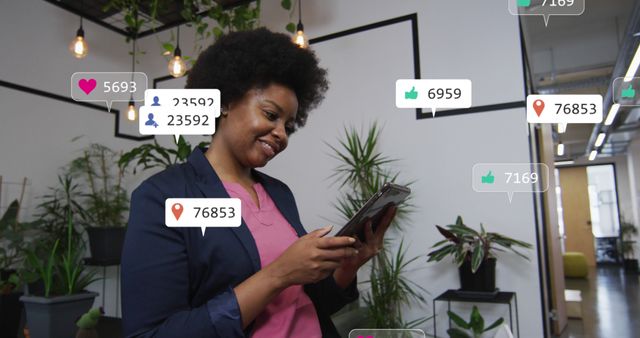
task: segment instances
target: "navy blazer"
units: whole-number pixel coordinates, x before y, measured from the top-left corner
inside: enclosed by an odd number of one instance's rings
[[[216,173],[204,155],[204,149],[196,148],[184,164],[173,166],[143,182],[132,194],[130,214],[122,256],[122,323],[125,337],[190,337],[249,337],[253,324],[243,331],[240,311],[233,288],[261,269],[259,254],[253,237],[244,221],[239,228],[207,228],[204,237],[200,228],[168,228],[164,221],[164,206],[166,198],[228,198],[229,196]],[[339,336],[329,316],[359,296],[355,280],[345,291],[338,287],[331,275],[322,281],[304,286],[304,290],[314,303],[324,338]],[[300,220],[293,194],[285,184],[267,175],[253,171],[256,180],[261,183],[283,215],[300,236],[307,234]]]

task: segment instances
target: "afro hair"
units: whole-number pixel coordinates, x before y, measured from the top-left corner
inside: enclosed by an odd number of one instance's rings
[[[309,111],[315,108],[324,98],[324,94],[328,88],[327,71],[318,65],[318,60],[313,51],[299,47],[292,42],[289,36],[281,33],[275,33],[263,28],[253,30],[229,33],[219,38],[216,42],[201,53],[194,66],[190,71],[187,81],[186,88],[213,88],[221,90],[221,106],[226,106],[240,99],[250,90],[254,88],[264,88],[273,83],[279,84],[289,88],[295,92],[299,105],[295,123],[297,127],[301,127],[305,124]]]

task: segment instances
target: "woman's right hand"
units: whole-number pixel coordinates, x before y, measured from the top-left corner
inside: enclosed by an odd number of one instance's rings
[[[328,226],[312,232],[298,239],[282,253],[279,257],[266,267],[270,275],[275,278],[283,288],[293,285],[314,283],[325,278],[340,266],[342,260],[357,255],[357,250],[352,247],[355,242],[354,238],[345,236],[335,237],[322,237],[331,231],[332,227]]]

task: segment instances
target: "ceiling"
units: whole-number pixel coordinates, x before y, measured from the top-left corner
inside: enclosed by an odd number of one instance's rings
[[[609,106],[606,102],[607,94],[618,59],[626,41],[631,40],[635,41],[635,36],[625,34],[635,6],[635,0],[587,0],[584,13],[579,16],[552,16],[546,28],[541,17],[522,15],[521,19],[532,80],[534,93],[547,94],[600,94],[605,98],[604,113],[606,118]],[[602,125],[584,124],[569,124],[566,132],[562,134],[554,133],[554,141],[565,143],[565,155],[556,159],[567,160],[588,156],[594,141],[594,133],[598,133]],[[628,144],[636,135],[637,126],[628,124],[636,122],[639,115],[621,107],[616,123],[608,131],[608,136],[598,156],[606,156],[624,154]]]
[[[107,6],[110,0],[86,0],[82,1],[74,0],[43,0],[78,15],[84,18],[118,33],[129,37],[133,37],[132,33],[128,30],[124,18],[124,13]],[[151,20],[151,6],[152,0],[140,0],[139,17],[143,19],[144,23],[137,35],[138,38],[150,35],[169,28],[175,27],[186,22],[181,15],[184,5],[184,1],[160,1],[161,5],[155,20]],[[250,3],[256,0],[212,0],[216,3],[222,6],[226,9]],[[203,8],[193,8],[194,12],[200,15],[207,15]]]

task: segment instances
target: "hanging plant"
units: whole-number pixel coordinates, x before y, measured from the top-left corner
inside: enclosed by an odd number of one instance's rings
[[[290,0],[282,0],[281,3],[281,7],[289,11],[289,19],[291,20],[294,14],[295,10],[294,6],[292,6],[292,1]],[[290,21],[286,26],[285,27],[286,30],[291,33],[294,34],[296,30],[296,26],[294,22]]]
[[[180,4],[180,15],[186,22],[186,26],[195,28],[195,42],[192,55],[198,55],[202,50],[204,45],[210,44],[208,39],[213,38],[217,39],[225,33],[253,29],[258,27],[261,5],[260,0],[244,4],[227,9],[213,0],[183,0]],[[157,23],[158,16],[169,12],[171,2],[167,0],[111,0],[103,7],[103,11],[115,9],[120,10],[123,14],[128,31],[137,34],[145,23]],[[169,56],[173,54],[176,46],[176,39],[172,31],[170,41],[162,41],[158,40],[162,47],[162,55]],[[282,1],[282,7],[291,10],[291,0]],[[184,55],[183,59],[193,65],[195,58]],[[139,16],[141,12],[147,13],[150,17],[146,19]],[[126,37],[128,41],[132,37]],[[288,24],[287,31],[290,28]]]

